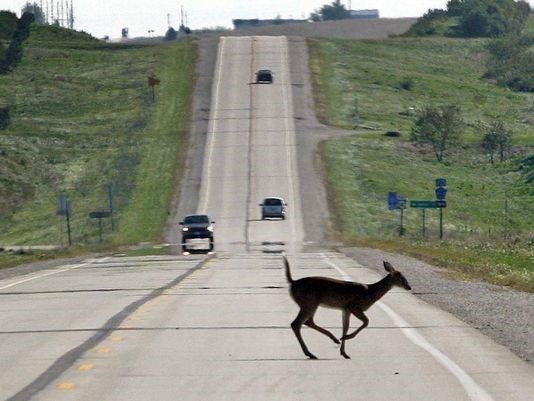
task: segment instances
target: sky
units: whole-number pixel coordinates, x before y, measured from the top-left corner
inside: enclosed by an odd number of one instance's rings
[[[74,29],[87,32],[98,38],[106,36],[113,38],[120,37],[122,28],[128,27],[130,37],[164,35],[169,26],[178,29],[182,20],[181,13],[182,7],[184,11],[184,23],[192,29],[221,27],[232,28],[232,19],[246,19],[257,18],[264,19],[280,17],[285,18],[305,19],[314,11],[324,5],[332,3],[332,0],[167,0],[72,0],[74,4]],[[381,18],[418,17],[422,15],[429,9],[437,8],[445,9],[448,0],[342,0],[342,4],[355,10],[366,9],[378,9]],[[0,0],[0,10],[10,10],[20,15],[20,10],[27,0]],[[43,3],[45,10],[47,3],[54,3],[54,7],[63,0],[29,0],[32,2]],[[529,0],[530,5],[534,8],[534,0]]]

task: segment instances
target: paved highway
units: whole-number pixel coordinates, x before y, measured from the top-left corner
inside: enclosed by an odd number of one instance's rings
[[[302,245],[303,235],[298,177],[296,163],[295,133],[291,89],[289,78],[289,58],[287,42],[284,37],[238,37],[234,38],[221,38],[215,75],[210,120],[198,212],[210,214],[217,222],[216,245],[217,250],[248,251],[282,246],[289,251]],[[283,197],[288,204],[288,220],[261,220],[259,203],[267,196]],[[255,84],[255,72],[262,68],[268,68],[275,72],[274,84]]]
[[[320,360],[307,360],[288,326],[299,310],[288,295],[279,251],[287,251],[294,279],[315,274],[372,283],[382,277],[341,254],[323,249],[303,253],[304,239],[297,168],[287,44],[284,37],[238,37],[221,39],[214,81],[212,106],[198,211],[209,213],[216,221],[216,253],[212,255],[191,255],[136,257],[117,256],[94,259],[0,280],[0,400],[84,401],[205,400],[459,400],[530,400],[534,391],[533,368],[456,318],[423,302],[404,290],[394,289],[369,310],[370,326],[345,345],[351,360],[341,358],[338,346],[321,334],[304,327],[303,335],[310,349]],[[259,203],[264,196],[283,196],[289,204],[287,221],[260,221]],[[314,321],[339,335],[341,331],[341,312],[320,308]],[[270,68],[276,73],[273,85],[253,85],[254,71],[260,68]],[[360,323],[353,317],[352,328]]]

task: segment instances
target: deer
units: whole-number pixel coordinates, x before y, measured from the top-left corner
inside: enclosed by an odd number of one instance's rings
[[[387,293],[394,285],[411,291],[411,287],[401,272],[397,271],[389,262],[383,261],[384,268],[389,273],[379,281],[371,284],[365,284],[320,276],[306,277],[296,280],[292,278],[289,262],[284,254],[285,275],[290,287],[289,289],[290,295],[300,308],[298,315],[290,325],[305,355],[311,359],[318,359],[315,355],[310,352],[301,335],[301,328],[303,324],[327,336],[337,344],[340,342],[334,334],[316,324],[313,319],[315,313],[319,306],[342,310],[342,330],[340,354],[346,359],[350,359],[345,350],[345,341],[353,338],[368,326],[369,320],[364,312]],[[351,313],[363,323],[354,332],[348,334]]]

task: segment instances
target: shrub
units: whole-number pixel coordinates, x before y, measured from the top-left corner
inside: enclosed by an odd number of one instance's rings
[[[177,39],[177,31],[171,27],[169,27],[165,35],[164,39],[167,41],[172,41]]]
[[[412,90],[414,83],[414,82],[413,78],[409,77],[405,77],[400,83],[400,88],[408,91]]]

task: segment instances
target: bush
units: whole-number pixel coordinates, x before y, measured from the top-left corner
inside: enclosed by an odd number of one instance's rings
[[[400,83],[400,88],[408,91],[412,90],[414,83],[414,82],[413,78],[409,77],[405,77]]]
[[[177,31],[171,27],[170,26],[166,33],[164,39],[167,41],[172,41],[177,39]]]
[[[447,10],[430,10],[413,25],[408,32],[408,35],[422,36],[436,34],[444,34],[462,37],[500,37],[508,34],[521,32],[527,21],[530,13],[530,6],[526,1],[502,0],[450,0],[447,5]],[[442,27],[450,24],[450,29],[443,31]]]
[[[534,92],[534,70],[531,65],[534,65],[534,53],[529,50],[534,44],[534,36],[525,35],[523,36],[510,36],[503,38],[496,39],[490,42],[487,47],[490,56],[487,62],[487,70],[484,77],[496,80],[501,86],[506,86],[515,91]]]

